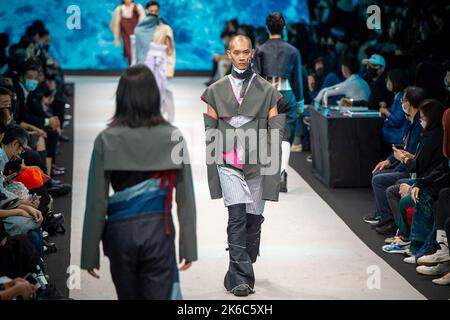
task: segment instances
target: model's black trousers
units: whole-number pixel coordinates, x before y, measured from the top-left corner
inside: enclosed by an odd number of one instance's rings
[[[261,233],[261,225],[264,219],[261,215],[246,214],[246,204],[238,204],[229,206],[228,205],[229,217],[227,231],[228,238],[229,264],[229,268],[225,276],[224,283],[225,288],[230,291],[242,284],[246,284],[253,290],[255,282],[255,278],[252,263],[256,262],[259,252]]]

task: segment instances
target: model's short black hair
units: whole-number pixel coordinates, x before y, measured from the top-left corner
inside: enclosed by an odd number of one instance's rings
[[[44,37],[48,35],[50,35],[50,33],[47,29],[43,28],[44,29],[40,29],[38,35],[39,33],[39,37],[41,38]]]
[[[25,35],[30,36],[28,37],[33,37],[37,35],[39,33],[39,29],[36,27],[32,25],[31,25],[26,28]]]
[[[285,26],[285,21],[284,17],[281,13],[277,12],[273,13],[272,13],[266,17],[266,25],[269,31],[272,35],[278,35],[282,34],[283,29]]]
[[[418,109],[420,105],[425,98],[426,92],[425,94],[425,90],[419,87],[415,86],[410,86],[405,89],[404,98],[410,103],[413,108]]]
[[[151,70],[146,66],[142,64],[137,64],[127,69],[120,78],[116,93],[116,111],[109,126],[125,126],[133,128],[147,126],[151,126],[166,122],[161,114],[160,107],[160,92],[154,76]]]
[[[33,21],[32,26],[38,29],[39,30],[45,29],[46,27],[43,21],[38,19],[37,19]]]
[[[151,6],[155,6],[155,5],[159,8],[160,8],[160,4],[158,2],[154,1],[149,1],[146,6],[146,10],[147,9]]]
[[[342,58],[341,64],[348,68],[352,75],[358,72],[359,68],[359,63],[357,59],[352,55],[347,55]]]
[[[239,28],[239,23],[237,19],[235,18],[232,19],[227,21],[226,24],[228,24],[229,23],[233,25],[236,30],[237,30],[238,26]]]
[[[232,37],[233,35],[233,33],[228,31],[222,31],[220,37],[222,39],[228,36],[228,37]]]
[[[8,125],[4,134],[4,136],[1,142],[2,144],[7,145],[17,140],[21,145],[25,144],[25,142],[29,141],[29,136],[26,130],[19,126],[19,125],[14,124],[12,125]]]

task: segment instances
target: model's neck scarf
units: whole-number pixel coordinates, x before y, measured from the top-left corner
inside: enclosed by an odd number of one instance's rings
[[[159,16],[153,15],[147,15],[142,21],[142,22],[137,25],[135,29],[136,49],[136,64],[144,63],[151,43],[153,39],[153,36],[157,26],[160,24],[160,20]]]
[[[253,74],[253,72],[250,66],[244,71],[242,71],[233,66],[232,69],[231,75],[236,78],[242,80],[244,80],[242,86],[240,93],[240,97],[243,98],[245,94]]]

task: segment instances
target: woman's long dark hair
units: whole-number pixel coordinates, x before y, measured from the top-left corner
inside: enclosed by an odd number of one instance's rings
[[[160,107],[160,94],[159,89],[153,74],[149,68],[142,64],[129,67],[122,75],[119,81],[116,93],[116,109],[115,114],[111,120],[110,126],[127,126],[132,128],[157,125],[166,122],[161,114]]]
[[[408,85],[408,79],[406,74],[403,70],[399,69],[393,69],[387,72],[387,78],[391,81],[392,85],[392,89],[394,93],[396,93],[404,90]]]
[[[427,123],[426,127],[424,131],[430,131],[442,126],[442,120],[445,108],[441,102],[435,99],[426,99],[420,104],[419,109],[422,113],[427,119]]]

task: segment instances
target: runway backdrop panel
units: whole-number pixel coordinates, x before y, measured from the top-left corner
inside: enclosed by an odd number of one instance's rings
[[[89,70],[99,70],[122,69],[126,67],[126,61],[123,57],[123,48],[118,49],[114,47],[113,35],[109,28],[111,17],[115,7],[122,1],[110,0],[41,0],[38,5],[35,0],[26,0],[14,1],[0,0],[0,32],[6,32],[10,37],[10,44],[18,42],[26,27],[35,19],[41,19],[47,26],[52,36],[50,52],[61,64],[64,69]],[[250,0],[246,1],[236,0],[165,0],[159,2],[161,6],[160,14],[167,22],[173,28],[177,52],[176,70],[208,70],[211,66],[211,55],[215,52],[223,52],[223,45],[220,39],[220,34],[225,22],[236,17],[240,23],[256,26],[265,26],[265,17],[269,12],[278,11],[283,12],[288,22],[308,21],[309,17],[306,0]],[[67,13],[67,9],[74,4],[80,9],[80,29],[69,30],[66,23],[74,12]],[[148,1],[134,1],[144,6]]]

